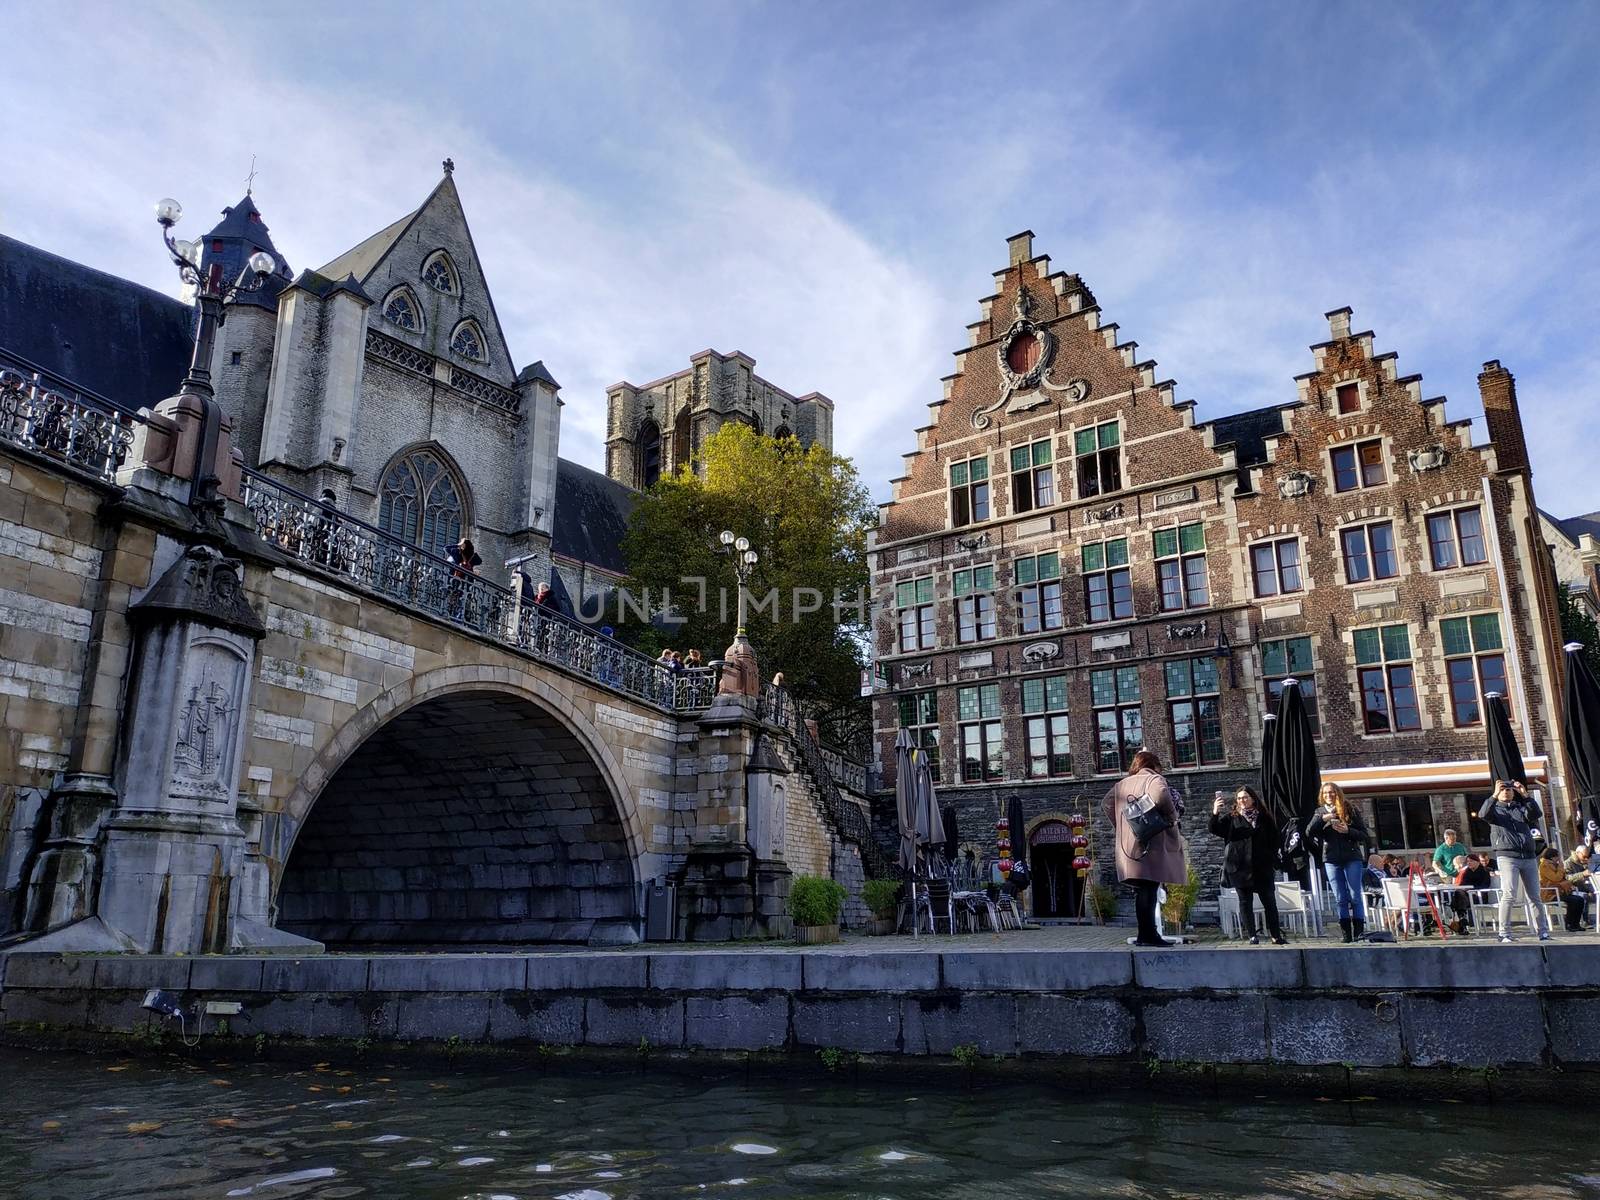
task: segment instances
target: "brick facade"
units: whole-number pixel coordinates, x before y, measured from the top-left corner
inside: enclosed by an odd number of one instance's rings
[[[1254,774],[1270,682],[1292,673],[1314,679],[1325,770],[1459,762],[1487,756],[1482,724],[1467,724],[1483,681],[1504,676],[1523,753],[1548,756],[1559,812],[1566,814],[1557,725],[1553,601],[1511,374],[1492,361],[1479,379],[1495,443],[1473,447],[1467,422],[1446,420],[1442,399],[1424,399],[1419,376],[1399,377],[1394,355],[1375,352],[1372,333],[1351,333],[1348,309],[1328,314],[1330,333],[1285,405],[1206,422],[1107,321],[1082,279],[1050,268],[1025,233],[1010,240],[1011,255],[911,451],[872,542],[876,656],[888,683],[874,701],[878,758],[890,782],[901,709],[940,746],[943,796],[963,809],[963,834],[989,846],[1002,796],[1020,792],[1031,819],[1066,803],[1098,802],[1140,743],[1155,749],[1192,800],[1192,845],[1212,840],[1199,826],[1213,790]],[[1449,787],[1403,783],[1398,776],[1363,780],[1355,797],[1409,848],[1463,817],[1459,793],[1479,794],[1487,780]],[[1451,704],[1450,672],[1470,663],[1474,678]],[[1430,547],[1448,523],[1452,547]]]

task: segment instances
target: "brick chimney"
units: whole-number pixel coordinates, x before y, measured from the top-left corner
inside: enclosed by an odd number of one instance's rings
[[[1481,399],[1484,407],[1486,429],[1490,440],[1495,446],[1500,470],[1529,470],[1529,461],[1525,438],[1516,396],[1514,377],[1497,359],[1486,362],[1478,378]]]
[[[1033,231],[1026,230],[1008,238],[1009,260],[1009,265],[1014,266],[1030,261],[1033,256],[1032,247]]]

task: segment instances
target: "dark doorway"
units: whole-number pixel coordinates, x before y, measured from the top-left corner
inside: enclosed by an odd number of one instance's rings
[[[1084,880],[1080,879],[1072,862],[1077,852],[1071,844],[1071,829],[1063,822],[1051,821],[1038,826],[1030,837],[1030,861],[1033,916],[1037,918],[1052,919],[1076,918],[1083,915],[1082,897]]]

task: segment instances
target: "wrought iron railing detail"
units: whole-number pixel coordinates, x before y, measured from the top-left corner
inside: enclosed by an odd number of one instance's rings
[[[134,416],[77,393],[69,393],[50,387],[41,371],[24,371],[0,363],[0,440],[61,461],[107,483],[114,482],[116,473],[126,459],[133,439]]]
[[[477,375],[452,365],[450,375],[450,383],[453,388],[480,401],[514,414],[519,412],[520,400],[516,393]]]
[[[253,515],[258,535],[293,559],[324,574],[495,641],[610,689],[671,713],[706,709],[715,695],[720,671],[714,666],[675,672],[660,662],[554,610],[520,600],[512,590],[464,570],[439,557],[256,472],[245,471],[242,498]]]
[[[842,838],[860,848],[864,870],[869,877],[889,877],[894,869],[873,835],[870,820],[863,808],[841,793],[828,759],[828,752],[814,738],[802,711],[784,687],[767,682],[763,685],[757,708],[762,718],[783,728],[790,734],[795,753],[814,787],[825,818]]]

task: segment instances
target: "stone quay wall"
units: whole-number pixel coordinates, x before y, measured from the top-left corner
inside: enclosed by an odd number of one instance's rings
[[[147,987],[182,993],[186,1002],[235,999],[242,1007],[222,1032],[210,1017],[207,1036],[298,1044],[419,1045],[648,1049],[649,1053],[752,1054],[799,1067],[826,1050],[899,1062],[940,1057],[1039,1060],[1142,1079],[1147,1072],[1237,1074],[1242,1080],[1328,1087],[1459,1086],[1465,1077],[1547,1085],[1552,1074],[1600,1070],[1600,945],[1524,945],[1146,952],[957,950],[678,950],[430,956],[217,957],[12,955],[0,961],[0,1035],[11,1040],[150,1034],[171,1024],[139,1006]]]

